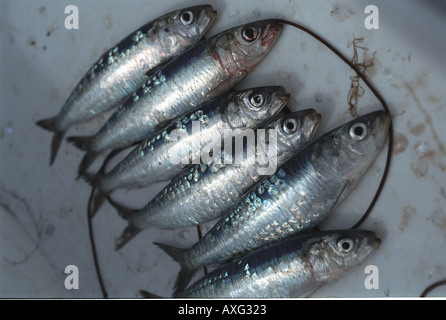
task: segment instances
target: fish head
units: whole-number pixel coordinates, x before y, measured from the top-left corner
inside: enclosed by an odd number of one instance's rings
[[[164,26],[160,30],[160,37],[164,39],[164,42],[167,46],[170,42],[170,46],[183,46],[189,44],[197,43],[205,34],[215,20],[217,13],[211,5],[198,5],[179,10],[175,12],[172,19]]]
[[[341,135],[343,141],[343,145],[347,146],[348,150],[352,153],[359,155],[373,154],[381,150],[386,140],[390,124],[390,116],[386,111],[379,111],[373,112],[357,118],[344,126],[343,126]]]
[[[316,132],[321,120],[321,115],[313,109],[305,109],[282,116],[269,125],[270,128],[276,129],[277,135],[277,154],[284,159],[281,161],[285,161],[311,141]]]
[[[323,152],[328,168],[345,181],[348,181],[348,189],[352,189],[361,176],[362,176],[379,153],[385,144],[391,121],[390,115],[386,112],[381,110],[366,114],[342,125],[324,136]]]
[[[260,125],[269,119],[276,116],[281,111],[288,101],[290,96],[282,86],[268,86],[266,87],[259,87],[240,91],[234,98],[234,103],[231,104],[232,110],[229,108],[225,109],[226,117],[233,127],[244,128],[254,128]]]
[[[218,46],[225,51],[220,53],[221,58],[223,58],[222,62],[229,68],[228,65],[234,70],[238,70],[239,72],[248,73],[262,60],[273,46],[281,33],[283,25],[276,20],[263,20],[257,21],[234,28],[229,31],[229,37],[224,39],[220,39]]]
[[[368,257],[379,248],[381,241],[374,232],[362,230],[333,230],[335,231],[324,232],[320,239],[312,243],[309,248],[311,263],[315,275],[321,279],[330,280],[336,279],[341,274],[361,264]]]

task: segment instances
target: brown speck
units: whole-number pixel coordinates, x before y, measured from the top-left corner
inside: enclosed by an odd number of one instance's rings
[[[427,74],[423,72],[419,75],[418,76],[416,79],[416,83],[418,87],[424,87],[422,88],[426,87],[427,78]]]
[[[410,218],[417,214],[415,208],[408,206],[407,206],[403,208],[403,211],[401,224],[399,227],[399,228],[402,232],[407,226]]]
[[[427,97],[427,101],[433,104],[440,102],[440,99],[437,97],[431,94]]]
[[[405,151],[409,143],[407,137],[404,135],[400,133],[396,133],[394,137],[393,152],[394,155],[401,153]]]
[[[52,237],[54,235],[55,229],[54,225],[53,224],[49,224],[46,228],[45,230],[45,234],[50,237]]]
[[[443,210],[442,209],[438,209],[431,214],[430,218],[433,224],[439,228],[441,228],[440,229],[445,237],[446,237],[446,216]]]
[[[47,48],[48,47],[44,46],[42,48],[45,52]]]
[[[434,139],[437,143],[438,149],[443,155],[446,155],[446,149],[443,143],[439,140],[438,135],[432,123],[432,120],[430,115],[423,107],[415,92],[415,91],[411,84],[407,82],[404,83],[404,84],[409,93],[412,97],[415,103],[418,108],[423,114],[425,118],[425,122],[429,127],[431,131],[432,135]]]
[[[36,41],[32,39],[29,39],[28,44],[32,46],[35,46],[36,45]]]
[[[424,133],[426,128],[426,125],[424,123],[420,123],[411,128],[411,133],[416,136],[418,136]]]

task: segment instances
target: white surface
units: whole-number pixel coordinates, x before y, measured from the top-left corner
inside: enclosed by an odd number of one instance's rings
[[[101,297],[93,265],[86,218],[86,206],[90,190],[84,182],[74,180],[82,153],[64,141],[53,166],[48,166],[51,134],[34,125],[37,120],[56,115],[78,80],[103,52],[145,22],[174,9],[200,3],[185,1],[69,1],[79,8],[80,30],[66,30],[64,9],[67,1],[1,1],[0,8],[1,98],[0,141],[0,192],[1,248],[0,297]],[[347,44],[362,36],[369,56],[376,51],[374,66],[368,69],[367,74],[389,105],[394,116],[395,136],[395,152],[385,189],[374,210],[362,228],[376,231],[383,241],[379,251],[365,263],[335,284],[317,291],[314,297],[416,297],[430,284],[446,277],[446,157],[445,54],[446,6],[444,1],[323,1],[319,0],[261,1],[207,1],[218,10],[218,18],[210,34],[252,20],[277,17],[300,22],[323,36],[350,58],[354,49]],[[281,84],[292,93],[292,108],[316,108],[323,116],[320,134],[350,119],[347,98],[353,72],[328,50],[306,34],[287,26],[276,46],[262,63],[239,87]],[[157,241],[187,247],[197,239],[195,228],[173,231],[146,230],[119,252],[114,251],[114,238],[119,236],[125,224],[107,204],[94,219],[94,231],[106,288],[110,297],[137,297],[139,288],[169,297],[179,266],[151,243]],[[324,228],[348,228],[359,218],[374,194],[383,170],[386,151],[377,160],[358,188],[324,224]],[[365,30],[363,9],[369,4],[378,5],[380,17],[380,30]],[[64,287],[64,268],[71,263],[79,267],[80,289],[68,291]],[[160,184],[144,190],[122,192],[119,196],[144,204],[160,189]],[[379,290],[367,290],[364,286],[366,263],[379,267]],[[362,114],[382,107],[364,85],[366,92],[359,100],[358,112]],[[83,126],[74,127],[67,135],[93,133],[107,117],[100,117]],[[446,296],[446,286],[432,292],[431,296]]]

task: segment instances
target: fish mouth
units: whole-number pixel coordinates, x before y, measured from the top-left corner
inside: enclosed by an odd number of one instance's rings
[[[304,124],[306,129],[304,130],[304,134],[307,138],[308,140],[312,139],[312,138],[316,132],[317,128],[318,128],[322,118],[321,114],[316,111],[316,110],[312,109],[308,109],[309,114],[305,117],[305,122]]]
[[[283,28],[283,25],[277,22],[273,21],[266,26],[265,30],[261,39],[261,43],[262,47],[270,47],[275,41],[278,37]]]
[[[197,26],[200,30],[201,31],[200,33],[204,35],[206,33],[213,23],[217,16],[217,11],[210,5],[204,5],[202,10],[200,11],[200,15]]]
[[[284,88],[282,88],[283,91],[282,91],[277,94],[282,96],[281,97],[278,101],[277,99],[276,103],[273,105],[272,110],[275,112],[273,113],[277,113],[279,112],[285,107],[289,100],[291,96],[289,93],[286,93]]]

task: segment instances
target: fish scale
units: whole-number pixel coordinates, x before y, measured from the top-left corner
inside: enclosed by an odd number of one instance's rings
[[[201,105],[197,111],[182,116],[151,136],[141,143],[109,172],[105,174],[93,175],[85,175],[86,180],[95,185],[98,190],[95,200],[95,207],[93,211],[96,212],[105,196],[117,188],[146,186],[152,183],[171,179],[178,175],[191,163],[200,162],[201,155],[205,152],[205,147],[215,147],[224,143],[226,130],[230,130],[233,136],[238,136],[247,129],[254,129],[276,115],[285,105],[288,100],[289,96],[283,87],[272,86],[254,88],[231,92]],[[253,105],[251,101],[255,97],[262,97],[262,105]],[[181,140],[177,140],[177,133],[180,133]]]
[[[129,225],[117,241],[117,248],[120,248],[141,230],[151,227],[169,229],[206,223],[218,217],[233,206],[248,191],[250,187],[262,178],[262,163],[256,158],[251,158],[239,164],[234,161],[236,154],[230,156],[231,163],[224,163],[227,156],[223,151],[221,158],[223,163],[197,164],[178,176],[168,185],[140,211],[127,212],[122,208],[118,208],[122,216],[129,221]],[[273,155],[276,159],[278,165],[282,164],[296,153],[306,144],[310,141],[315,133],[320,121],[320,115],[311,108],[279,117],[270,121],[263,129],[269,130],[264,139],[266,145],[274,141],[277,145],[277,153]],[[260,150],[259,146],[247,142],[243,144],[245,153],[250,148],[255,155],[255,150]],[[283,128],[285,123],[290,120],[296,122],[293,131],[284,132]],[[277,141],[270,140],[270,130],[275,130]]]
[[[380,240],[374,232],[362,230],[333,230],[293,236],[252,251],[240,259],[236,259],[204,276],[178,295],[181,298],[272,298],[295,297],[306,297],[325,284],[334,282],[353,268],[363,263],[380,245]],[[342,242],[351,243],[351,248],[343,249]]]
[[[307,230],[318,224],[341,202],[347,197],[365,173],[384,145],[390,123],[390,117],[385,111],[376,111],[357,118],[323,135],[281,166],[277,174],[265,178],[252,188],[252,192],[221,217],[211,230],[190,249],[180,249],[156,243],[182,265],[175,287],[175,293],[181,292],[199,266],[213,264],[221,264],[233,257],[293,234]],[[259,187],[263,188],[260,194]],[[355,130],[358,126],[362,129]]]
[[[136,92],[137,100],[130,99],[120,106],[118,111],[113,114],[96,134],[90,137],[71,137],[67,139],[81,149],[87,151],[79,167],[79,173],[83,174],[99,153],[108,149],[123,147],[145,138],[167,122],[183,114],[191,111],[202,103],[229,91],[233,86],[244,78],[262,59],[273,45],[280,33],[283,26],[275,20],[263,20],[229,29],[205,40],[171,61],[160,69],[154,76],[160,81],[153,81],[145,89],[150,88],[148,94],[142,95],[144,88],[139,88]],[[246,28],[256,27],[260,36],[248,43],[239,36]],[[222,50],[226,53],[224,61],[213,57],[220,47],[225,46]],[[230,64],[235,63],[237,67],[228,69],[222,68],[221,62]],[[267,38],[267,42],[262,41]]]

